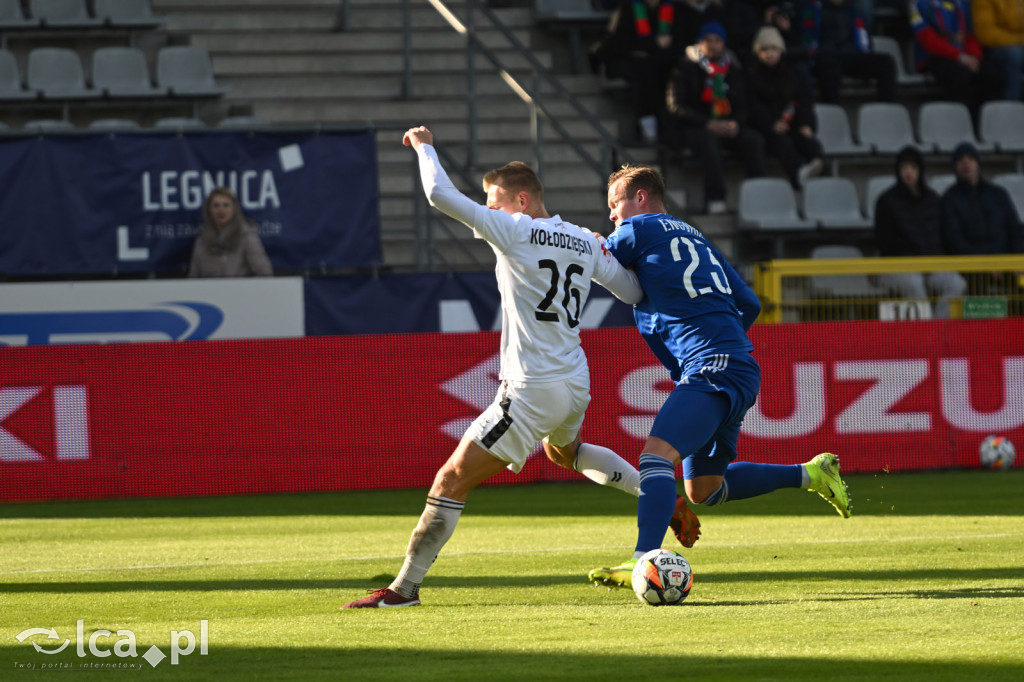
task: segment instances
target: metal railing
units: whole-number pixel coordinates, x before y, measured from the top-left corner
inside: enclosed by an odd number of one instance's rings
[[[453,30],[466,39],[466,81],[467,89],[466,158],[459,160],[438,150],[448,172],[463,179],[468,187],[477,183],[472,179],[479,160],[479,118],[476,106],[478,77],[484,68],[478,64],[478,55],[528,107],[535,171],[544,180],[544,127],[549,127],[593,176],[597,193],[603,191],[609,173],[623,163],[636,163],[635,158],[593,113],[584,106],[513,32],[492,9],[480,0],[467,0],[464,14],[461,18],[442,0],[426,0]],[[423,204],[422,194],[415,199],[416,233],[422,237],[421,248],[417,258],[417,268],[433,269],[435,265],[434,230],[439,226],[451,233],[442,220],[437,220]],[[414,73],[415,52],[412,46],[412,0],[403,0],[403,70],[401,98],[415,98]],[[517,77],[498,53],[482,41],[478,34],[482,26],[497,32],[511,50],[528,64],[531,71],[530,84]],[[552,108],[556,100],[564,101],[600,142],[600,153],[595,156],[576,139]],[[671,197],[666,197],[666,211],[680,215],[684,210]],[[414,166],[414,186],[419,187],[418,170]],[[344,1],[338,15],[348,17]]]
[[[758,323],[868,319],[907,319],[931,317],[938,300],[935,294],[925,299],[907,299],[892,294],[879,276],[903,273],[926,273],[949,272],[961,273],[966,285],[965,291],[951,302],[951,317],[994,316],[1024,316],[1024,255],[985,255],[887,258],[878,257],[841,259],[781,259],[755,264],[754,288],[761,301],[762,311]]]

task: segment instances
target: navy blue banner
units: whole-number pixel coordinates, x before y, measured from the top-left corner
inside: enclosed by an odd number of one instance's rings
[[[5,138],[0,141],[0,273],[12,276],[186,272],[193,243],[202,226],[202,205],[210,188],[226,185],[236,191],[244,213],[256,223],[275,270],[326,269],[373,266],[381,259],[375,136],[371,130],[351,132],[267,132],[203,131],[183,133],[102,133]]]
[[[391,275],[379,277],[359,276],[306,279],[304,291],[307,336],[436,332],[469,332],[501,329],[500,300],[494,272]],[[593,283],[590,296],[581,317],[581,328],[590,328],[633,325],[632,307],[621,302],[600,286]]]

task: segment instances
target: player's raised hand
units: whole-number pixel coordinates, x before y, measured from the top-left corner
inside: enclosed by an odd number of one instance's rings
[[[424,126],[419,126],[408,129],[403,137],[403,146],[412,146],[415,150],[421,144],[433,144],[433,136],[430,130]]]

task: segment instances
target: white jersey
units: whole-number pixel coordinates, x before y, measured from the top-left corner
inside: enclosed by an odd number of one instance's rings
[[[473,229],[476,236],[489,242],[497,256],[496,273],[502,308],[501,363],[500,379],[553,381],[576,375],[588,367],[580,342],[579,325],[592,278],[628,304],[639,302],[643,295],[636,276],[607,252],[592,232],[555,217],[535,219],[521,213],[513,215],[478,204],[459,192],[445,173],[432,145],[420,145],[418,152],[423,186],[430,204]]]

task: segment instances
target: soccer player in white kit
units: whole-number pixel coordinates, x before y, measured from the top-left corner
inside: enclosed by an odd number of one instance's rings
[[[484,175],[487,206],[478,204],[457,191],[438,161],[431,132],[423,126],[407,130],[402,143],[415,149],[418,156],[422,183],[430,204],[473,229],[476,236],[489,242],[497,257],[496,276],[501,299],[502,319],[499,392],[492,404],[471,425],[446,463],[440,468],[429,491],[425,509],[411,537],[404,565],[392,584],[340,608],[376,608],[419,605],[419,584],[454,530],[468,495],[477,485],[508,467],[517,473],[540,440],[549,459],[568,468],[574,468],[594,480],[639,495],[639,476],[635,468],[609,449],[581,442],[579,434],[590,399],[590,375],[579,333],[579,322],[593,279],[626,303],[635,304],[644,296],[635,274],[620,265],[603,247],[592,232],[549,215],[543,203],[543,186],[528,165],[516,161]]]

